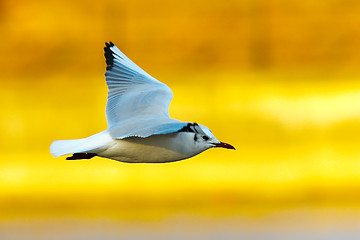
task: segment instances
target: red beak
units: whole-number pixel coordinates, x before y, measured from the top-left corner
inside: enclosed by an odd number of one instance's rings
[[[221,142],[219,143],[214,143],[215,147],[222,147],[223,148],[232,149],[236,150],[235,147],[234,147],[231,145],[227,143]]]

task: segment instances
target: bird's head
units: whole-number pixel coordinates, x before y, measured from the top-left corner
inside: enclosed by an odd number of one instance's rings
[[[212,147],[218,148],[218,147],[230,149],[234,149],[235,151],[235,147],[227,143],[222,142],[216,139],[216,138],[212,133],[210,129],[203,125],[194,123],[195,136],[194,137],[195,143],[196,145],[204,147],[205,149],[214,148]]]

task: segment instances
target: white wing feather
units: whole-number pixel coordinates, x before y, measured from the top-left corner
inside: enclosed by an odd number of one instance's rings
[[[108,100],[106,108],[106,114],[110,135],[114,138],[119,139],[132,136],[143,137],[147,137],[156,134],[164,134],[178,131],[187,124],[170,118],[168,110],[172,97],[172,91],[168,86],[160,82],[148,74],[123,54],[115,45],[110,42],[110,44],[106,43],[105,54],[107,66],[107,70],[105,74],[108,87]]]

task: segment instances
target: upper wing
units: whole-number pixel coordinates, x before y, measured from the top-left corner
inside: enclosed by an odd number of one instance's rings
[[[106,107],[106,115],[110,133],[115,138],[123,138],[128,136],[124,132],[133,132],[138,129],[148,128],[152,121],[148,121],[151,119],[161,122],[166,123],[170,120],[168,110],[172,97],[172,93],[171,89],[148,74],[128,58],[111,42],[106,44],[105,51],[105,55],[107,66],[105,75],[108,88],[108,101]],[[150,130],[145,134],[138,134],[139,138],[149,134],[152,135]],[[157,134],[155,130],[153,134]]]
[[[112,137],[116,139],[122,139],[128,137],[140,137],[144,138],[152,135],[161,134],[166,134],[175,132],[179,132],[182,129],[188,125],[188,123],[169,118],[162,118],[152,118],[148,119],[142,118],[141,119],[135,118],[131,118],[121,123],[122,124],[109,129],[109,132]]]

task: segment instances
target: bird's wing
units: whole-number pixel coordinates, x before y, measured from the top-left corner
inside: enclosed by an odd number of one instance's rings
[[[108,88],[108,99],[106,107],[106,115],[109,129],[112,137],[118,139],[132,136],[145,137],[156,134],[162,134],[176,131],[182,128],[185,123],[169,118],[168,108],[172,98],[172,91],[168,86],[152,77],[139,67],[127,57],[111,42],[106,44],[104,49],[107,66],[105,75]]]
[[[171,133],[178,132],[182,129],[187,126],[188,123],[169,118],[161,118],[145,119],[131,118],[130,120],[124,121],[122,125],[119,125],[109,129],[110,130],[110,134],[113,138],[117,139],[121,139],[129,137],[140,137],[144,138],[152,135],[165,134]]]

